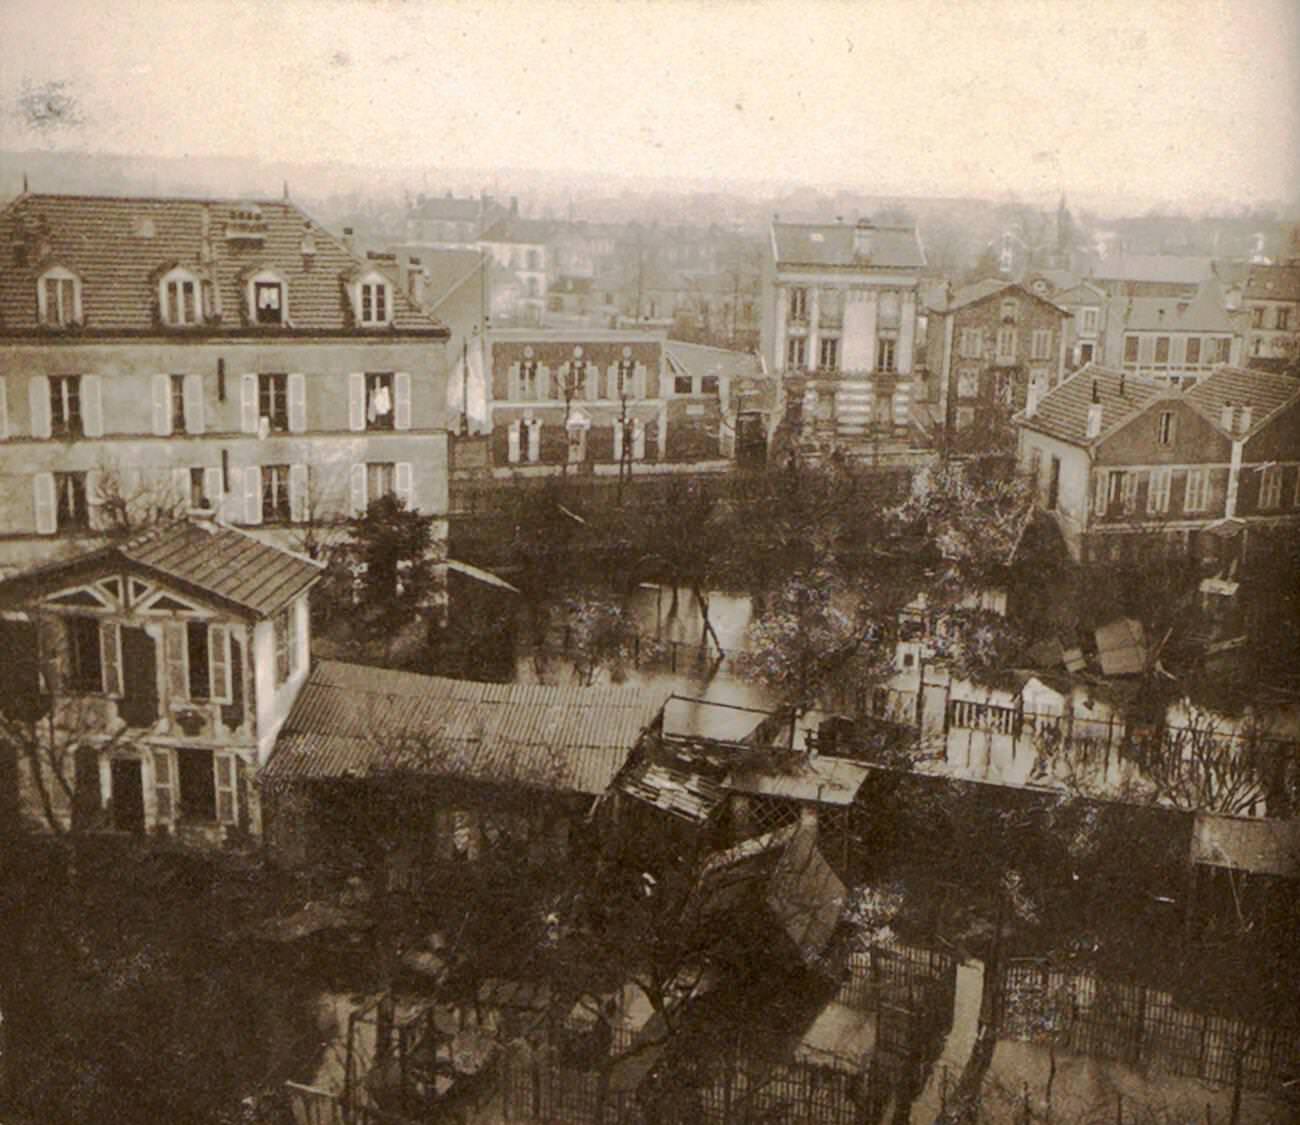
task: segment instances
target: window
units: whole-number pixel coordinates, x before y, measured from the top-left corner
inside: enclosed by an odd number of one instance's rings
[[[286,373],[263,373],[258,376],[259,404],[259,417],[264,419],[272,432],[287,432],[289,428],[287,378]]]
[[[284,684],[289,678],[293,669],[293,651],[292,624],[289,606],[273,617],[274,652],[275,664],[275,685]]]
[[[1095,308],[1086,308],[1082,310],[1082,319],[1081,332],[1089,334],[1095,334],[1098,326],[1098,317],[1099,311]]]
[[[95,618],[78,616],[67,619],[68,663],[69,683],[73,692],[103,692],[103,670],[99,620]]]
[[[231,699],[229,632],[225,626],[192,621],[186,624],[187,655],[189,694],[191,699],[227,702]]]
[[[835,371],[838,367],[838,349],[839,339],[833,338],[821,338],[819,345],[819,367],[824,370]],[[716,386],[716,377],[712,377],[714,381]]]
[[[1187,366],[1194,366],[1200,364],[1201,352],[1201,341],[1200,337],[1190,337],[1186,340],[1185,349],[1185,362]]]
[[[1159,413],[1157,425],[1157,443],[1162,446],[1172,446],[1176,433],[1176,418],[1172,410]]]
[[[787,342],[787,366],[791,368],[803,368],[806,364],[806,340],[802,337],[790,337]]]
[[[959,355],[964,358],[980,358],[982,349],[982,333],[980,329],[964,328],[960,331],[959,348]]]
[[[1206,474],[1204,469],[1190,469],[1187,474],[1184,503],[1184,511],[1190,513],[1203,511],[1206,507]]]
[[[1151,470],[1148,487],[1147,510],[1150,514],[1165,513],[1168,509],[1172,471],[1168,468],[1157,468]]]
[[[200,467],[191,467],[188,471],[188,504],[191,509],[203,509],[211,506],[205,483],[205,470]]]
[[[1055,511],[1058,506],[1061,469],[1060,457],[1052,454],[1050,466],[1046,506],[1048,511]]]
[[[1275,322],[1277,330],[1288,330],[1290,325],[1290,319],[1291,309],[1288,307],[1277,307],[1275,317]]]
[[[362,325],[371,326],[385,325],[389,322],[390,310],[389,283],[377,278],[370,278],[361,282],[359,286],[359,320]]]
[[[1121,510],[1126,514],[1135,512],[1138,489],[1138,485],[1141,474],[1137,472],[1125,472],[1121,474],[1120,491]]]
[[[196,277],[180,271],[174,271],[164,278],[162,283],[161,302],[162,318],[166,324],[174,326],[185,326],[197,324],[201,318],[201,307],[199,286]]]
[[[183,433],[186,429],[185,404],[185,375],[171,374],[169,382],[169,392],[172,433]]]
[[[976,398],[979,394],[979,374],[977,368],[960,368],[958,372],[958,398]]]
[[[896,341],[889,338],[882,338],[878,340],[877,355],[877,370],[881,372],[894,372],[896,368]]]
[[[689,395],[693,393],[693,378],[689,375],[676,375],[674,378],[674,392],[679,395]]]
[[[1210,340],[1211,363],[1228,363],[1230,359],[1231,340],[1228,336]]]
[[[1004,327],[999,329],[997,339],[997,347],[996,356],[999,361],[1013,360],[1016,356],[1017,333],[1015,327]]]
[[[80,376],[74,375],[49,377],[50,413],[50,427],[52,436],[68,438],[82,437],[84,432],[82,419],[80,397]]]
[[[1051,341],[1052,333],[1050,329],[1037,329],[1033,331],[1031,343],[1031,359],[1044,359],[1049,357],[1051,353]]]
[[[1018,311],[1018,302],[1013,298],[1008,298],[1001,301],[1000,318],[1003,322],[1013,322],[1017,319]]]
[[[1170,351],[1170,337],[1166,336],[1157,336],[1155,340],[1155,363],[1158,365],[1167,365],[1169,361]]]
[[[525,360],[519,364],[519,395],[522,400],[536,400],[538,396],[538,364],[536,360]]]
[[[1259,504],[1260,509],[1271,509],[1280,507],[1282,486],[1282,467],[1274,464],[1263,468],[1261,476]]]
[[[390,430],[394,428],[395,413],[394,406],[394,378],[392,372],[376,372],[366,374],[366,430]]]
[[[703,375],[700,382],[701,390],[702,395],[717,397],[719,392],[719,379],[717,375]]]
[[[366,464],[366,501],[370,503],[383,497],[396,494],[396,484],[395,479],[396,467],[395,463],[381,463],[371,462]]]
[[[1079,344],[1079,359],[1081,364],[1086,364],[1093,361],[1095,352],[1093,343],[1089,342],[1084,342]]]
[[[1134,365],[1138,362],[1139,352],[1139,337],[1135,335],[1129,334],[1124,337],[1124,363]]]
[[[618,362],[616,369],[616,385],[614,397],[620,400],[626,397],[635,397],[635,361],[626,356]],[[678,381],[675,379],[675,390],[678,386]],[[686,393],[679,390],[678,393]]]
[[[86,472],[55,472],[54,476],[56,510],[56,525],[59,530],[86,530],[89,526],[89,514],[87,502]]]
[[[1264,327],[1264,308],[1258,306],[1251,309],[1251,327],[1257,329]]]
[[[154,749],[152,753],[154,774],[154,784],[156,819],[161,822],[171,822],[174,816],[174,789],[172,771],[171,751],[164,749]]]
[[[261,469],[262,498],[261,511],[263,522],[289,521],[291,517],[290,488],[290,467],[286,465],[263,465]]]
[[[43,275],[38,288],[38,310],[41,322],[49,327],[64,327],[80,321],[79,281],[65,270],[52,270]]]
[[[798,322],[803,322],[807,320],[808,313],[807,309],[808,301],[807,289],[800,287],[796,287],[789,290],[789,313],[791,321]]]
[[[256,324],[278,325],[284,323],[283,284],[278,281],[255,281],[253,285],[253,297],[254,317]]]

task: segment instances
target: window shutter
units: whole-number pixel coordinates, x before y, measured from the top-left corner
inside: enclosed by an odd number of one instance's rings
[[[256,465],[245,468],[243,477],[244,495],[244,521],[250,524],[261,524],[262,518],[261,495],[262,491],[261,470]]]
[[[415,510],[415,501],[412,464],[408,462],[400,462],[395,465],[394,482],[395,493],[398,500],[404,501],[408,509]]]
[[[197,374],[187,374],[184,379],[183,402],[186,432],[190,434],[202,434],[205,429],[204,402],[203,397],[204,389],[202,376]]]
[[[645,449],[646,429],[644,421],[636,418],[633,422],[633,459],[640,460],[645,460]]]
[[[407,430],[411,428],[411,378],[408,372],[399,371],[394,374],[394,427],[399,430]]]
[[[516,363],[509,366],[507,377],[507,401],[519,401],[522,394],[522,385],[520,377],[520,365]]]
[[[84,432],[86,437],[101,437],[103,433],[101,391],[101,381],[99,375],[87,374],[80,378],[80,408]]]
[[[155,804],[157,822],[169,824],[173,817],[173,797],[171,751],[164,748],[155,748],[153,752]]]
[[[232,695],[229,630],[227,626],[214,624],[208,626],[208,649],[210,680],[210,697],[213,701],[227,703],[231,701]]]
[[[301,523],[306,521],[308,516],[308,467],[304,464],[292,464],[289,470],[290,517],[293,522]]]
[[[169,398],[169,376],[165,373],[155,373],[152,378],[152,404],[153,408],[152,431],[155,436],[168,436],[171,432],[171,414]]]
[[[0,440],[6,440],[8,436],[7,384],[5,377],[0,374]]]
[[[613,454],[615,462],[621,463],[623,454],[623,442],[625,426],[625,421],[621,418],[615,418],[613,425]]]
[[[634,398],[639,400],[643,400],[648,397],[647,385],[648,373],[645,365],[638,363],[635,368],[632,393]]]
[[[54,477],[52,473],[38,473],[33,478],[36,533],[48,535],[56,532],[57,526]]]
[[[209,467],[204,470],[204,498],[210,507],[219,513],[222,507],[223,493],[222,471],[220,467]]]
[[[304,373],[288,373],[287,382],[288,404],[288,418],[290,432],[301,433],[306,430],[305,378]]]
[[[1107,481],[1105,470],[1099,470],[1094,473],[1094,485],[1093,514],[1099,517],[1104,515],[1106,511]]]
[[[537,371],[537,398],[540,402],[549,400],[553,396],[550,367],[539,364]]]
[[[528,425],[528,460],[535,463],[540,461],[540,441],[542,426],[540,419],[533,419]]]
[[[365,375],[361,371],[348,374],[349,429],[353,431],[364,431],[366,422],[365,413]]]
[[[50,396],[49,379],[44,376],[38,375],[32,377],[29,384],[29,401],[31,421],[31,433],[34,438],[47,438],[51,437]]]
[[[599,369],[596,364],[588,362],[584,370],[584,397],[590,401],[597,400],[599,396]]]
[[[57,617],[45,616],[37,616],[37,638],[40,672],[43,681],[42,688],[44,694],[55,694],[61,689],[65,664],[66,636],[63,620]]]
[[[217,818],[221,824],[235,824],[237,815],[236,784],[236,768],[234,755],[228,752],[216,752],[213,757],[216,796]]]
[[[183,512],[189,509],[189,472],[188,468],[181,467],[172,469],[171,493],[172,507]]]
[[[233,523],[242,521],[242,504],[243,500],[242,485],[242,469],[232,466],[229,470],[229,489],[222,494],[220,507],[221,517],[225,521]],[[222,473],[218,468],[217,473]]]
[[[163,626],[164,658],[168,696],[170,700],[178,700],[188,698],[187,642],[185,623],[176,622],[165,622]]]
[[[258,432],[258,378],[256,374],[248,373],[241,376],[241,431],[248,434],[254,434]]]
[[[508,448],[507,455],[509,463],[517,463],[520,458],[520,433],[521,423],[517,420],[509,424],[507,432],[507,438]]]
[[[98,469],[91,469],[86,471],[85,484],[88,522],[91,529],[98,529],[105,526],[106,521],[103,515],[102,504],[103,473]]]
[[[100,622],[101,667],[104,691],[106,695],[121,696],[123,691],[119,625],[112,622]]]
[[[367,469],[365,463],[354,463],[351,468],[350,475],[351,514],[355,517],[364,515],[367,505]]]

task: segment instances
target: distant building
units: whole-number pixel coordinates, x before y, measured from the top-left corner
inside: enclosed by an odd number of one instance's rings
[[[484,193],[478,197],[455,197],[449,192],[442,196],[418,196],[416,203],[407,214],[405,236],[407,241],[421,243],[446,249],[474,249],[483,231],[498,221],[509,216],[512,212]]]
[[[1280,528],[1290,535],[1300,523],[1300,384],[1291,376],[1222,366],[1185,390],[1108,368],[1089,366],[1075,373],[1039,401],[1030,403],[1019,419],[1019,460],[1037,481],[1040,507],[1054,516],[1075,559],[1135,558],[1152,549],[1214,556],[1220,539],[1242,532],[1246,547],[1250,536]]]
[[[1244,291],[1244,302],[1249,318],[1247,353],[1249,357],[1282,357],[1295,359],[1300,339],[1300,264],[1287,265],[1251,265]]]
[[[986,280],[953,291],[941,305],[929,310],[925,356],[932,376],[927,389],[950,436],[966,429],[990,442],[1010,424],[1011,415],[1033,394],[1042,395],[1062,380],[1065,366],[1066,328],[1071,316],[1064,309],[1020,285]]]
[[[1088,279],[1102,288],[1111,296],[1193,298],[1201,286],[1215,276],[1214,261],[1209,257],[1182,256],[1166,254],[1112,254],[1096,260]]]
[[[60,556],[70,541],[82,546],[189,507],[213,508],[229,523],[260,527],[266,538],[300,543],[302,525],[347,517],[381,494],[395,493],[423,512],[445,517],[447,500],[446,441],[447,329],[408,300],[391,259],[360,260],[291,203],[25,195],[0,212],[0,469],[0,569]]]
[[[520,218],[512,214],[487,227],[479,237],[478,246],[490,253],[501,266],[512,271],[520,282],[519,318],[524,323],[539,325],[544,321],[550,265],[549,244],[554,234],[553,224],[544,221]]]
[[[913,226],[875,225],[863,219],[855,224],[772,222],[762,293],[761,354],[769,370],[802,380],[802,415],[805,440],[857,450],[874,441],[905,443],[910,435],[915,388],[914,355],[917,345],[918,289],[925,258]]]
[[[1242,312],[1228,309],[1217,280],[1202,283],[1194,295],[1178,297],[1136,296],[1112,296],[1104,313],[1102,362],[1105,366],[1175,385],[1190,385],[1219,364],[1237,365],[1243,362],[1245,318]]]
[[[1090,282],[1081,282],[1052,292],[1051,300],[1072,315],[1066,326],[1066,368],[1071,371],[1099,360],[1101,356],[1105,315],[1109,299],[1104,291]]]

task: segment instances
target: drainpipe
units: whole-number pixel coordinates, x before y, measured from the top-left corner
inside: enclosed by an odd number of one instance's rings
[[[1225,519],[1231,519],[1235,516],[1239,487],[1239,481],[1243,457],[1243,451],[1244,441],[1235,439],[1232,443],[1230,466],[1225,505]]]

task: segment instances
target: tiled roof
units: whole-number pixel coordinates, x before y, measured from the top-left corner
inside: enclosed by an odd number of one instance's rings
[[[1226,308],[1218,282],[1210,281],[1202,284],[1194,298],[1184,300],[1172,297],[1115,297],[1109,303],[1108,322],[1123,330],[1142,331],[1155,331],[1232,332],[1236,330],[1234,315]]]
[[[287,605],[320,577],[322,565],[295,553],[261,542],[245,532],[211,521],[198,519],[178,521],[154,528],[73,559],[50,563],[21,573],[0,584],[18,591],[34,581],[44,584],[62,572],[74,569],[81,573],[87,566],[109,568],[132,566],[182,590],[189,590],[258,618],[269,617]]]
[[[1244,289],[1246,299],[1286,301],[1300,301],[1300,266],[1266,265],[1252,265]]]
[[[1143,410],[1156,398],[1173,392],[1148,381],[1113,370],[1090,364],[1079,370],[1041,398],[1033,417],[1018,416],[1019,423],[1029,429],[1081,445],[1093,444],[1097,439],[1087,438],[1087,421],[1094,389],[1102,406],[1102,426],[1100,436],[1104,436],[1116,426]]]
[[[859,258],[854,252],[854,225],[841,223],[801,224],[773,222],[772,237],[778,264],[867,268],[919,268],[925,266],[925,258],[914,226],[871,226],[871,251],[866,257]]]
[[[958,288],[945,297],[941,292],[939,302],[931,305],[932,311],[942,313],[952,312],[990,299],[1009,290],[1014,291],[1013,295],[1037,302],[1063,315],[1069,314],[1054,301],[1034,293],[1022,284],[994,278],[986,278]]]
[[[1300,381],[1293,376],[1269,371],[1222,366],[1217,368],[1184,392],[1184,397],[1204,413],[1213,424],[1221,428],[1222,411],[1225,405],[1251,408],[1251,426],[1248,433],[1256,432],[1280,409],[1300,397]]]
[[[596,795],[606,790],[662,701],[635,688],[578,688],[486,683],[449,679],[323,660],[314,667],[277,739],[276,749],[263,774],[269,781],[367,776],[394,770]]]
[[[1097,262],[1092,275],[1101,280],[1196,285],[1213,276],[1213,259],[1206,257],[1190,257],[1157,254],[1153,255],[1120,255],[1103,259]]]
[[[354,332],[381,335],[395,330],[442,333],[437,321],[412,306],[398,286],[393,288],[393,328],[356,329],[342,277],[363,265],[337,240],[292,203],[283,200],[246,203],[219,200],[130,198],[23,194],[0,214],[0,329],[9,333],[37,331],[36,279],[49,264],[65,267],[82,278],[83,332],[157,332],[158,278],[164,270],[178,264],[214,281],[223,320],[192,330],[201,333],[284,333],[280,327],[251,329],[243,325],[241,282],[250,271],[265,267],[283,276],[288,284],[288,312],[294,332]],[[236,212],[257,208],[264,226],[261,243],[227,241],[226,224],[236,222]],[[301,250],[308,227],[316,249],[308,265]],[[18,248],[26,247],[26,262],[18,261]]]

